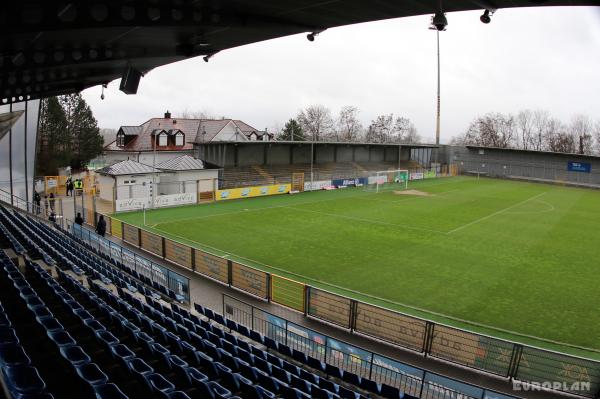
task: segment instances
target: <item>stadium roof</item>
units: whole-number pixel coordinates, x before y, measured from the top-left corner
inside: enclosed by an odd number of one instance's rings
[[[164,161],[156,165],[156,169],[175,171],[197,170],[201,170],[205,169],[205,165],[204,161],[192,157],[188,155],[183,155],[178,157]]]
[[[371,21],[435,13],[438,9],[439,0],[406,1],[388,0],[373,1],[355,0],[225,0],[209,2],[186,0],[135,0],[126,2],[114,0],[85,1],[21,0],[17,1],[3,1],[0,7],[0,104],[75,92],[119,78],[128,72],[133,78],[128,90],[134,93],[137,89],[136,77],[159,66],[201,55],[211,55],[223,50],[247,44],[303,32],[318,32],[327,28]],[[534,6],[598,5],[598,0],[454,0],[445,2],[443,12]]]
[[[129,160],[125,160],[109,166],[96,170],[96,173],[113,176],[124,175],[145,174],[149,173],[160,172],[160,170],[144,164],[135,161]]]

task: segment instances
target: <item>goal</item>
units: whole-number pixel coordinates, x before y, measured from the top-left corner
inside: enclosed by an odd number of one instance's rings
[[[404,169],[398,169],[396,170],[375,171],[375,174],[368,177],[368,184],[364,186],[366,191],[377,192],[395,190],[403,190],[408,188],[409,171]]]

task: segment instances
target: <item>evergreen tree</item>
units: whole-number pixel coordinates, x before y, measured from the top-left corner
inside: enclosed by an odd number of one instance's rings
[[[89,161],[102,153],[103,143],[103,139],[100,134],[97,122],[89,106],[79,93],[67,97],[72,97],[64,99],[65,109],[65,113],[67,117],[68,130],[71,138],[71,147],[72,155],[70,164],[73,169],[82,169]]]
[[[92,159],[101,154],[103,147],[103,140],[96,121],[90,108],[81,95],[80,93],[48,98],[42,101],[40,119],[40,131],[38,143],[37,175],[56,175],[59,167],[70,166],[74,169],[81,169]]]
[[[37,159],[36,166],[37,168],[36,175],[56,175],[59,167],[68,165],[70,160],[70,138],[67,132],[67,122],[64,111],[59,102],[57,97],[51,97],[42,100],[40,114]]]
[[[305,135],[299,123],[294,119],[290,119],[286,124],[279,136],[278,139],[284,141],[306,141]]]

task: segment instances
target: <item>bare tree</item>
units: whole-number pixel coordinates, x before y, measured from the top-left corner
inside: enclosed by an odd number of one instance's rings
[[[575,141],[578,148],[577,152],[581,154],[592,154],[593,150],[593,123],[590,117],[586,115],[579,114],[574,116],[573,117],[568,127],[568,131]]]
[[[577,149],[576,141],[574,136],[570,134],[566,126],[559,120],[555,118],[550,118],[547,124],[547,128],[545,138],[545,145],[548,150],[553,152],[570,153],[575,153]]]
[[[550,118],[548,111],[544,110],[537,110],[533,112],[532,121],[533,126],[532,130],[531,143],[531,150],[541,151],[545,149],[545,138],[547,135],[548,126]]]
[[[596,144],[596,150],[600,155],[600,118],[598,121],[597,119],[594,125],[594,133]]]
[[[350,142],[357,141],[360,137],[362,129],[362,125],[358,119],[358,108],[354,106],[344,106],[340,111],[337,123],[338,126],[339,140],[344,141]]]
[[[514,146],[515,142],[515,120],[513,116],[499,113],[489,113],[481,117],[477,117],[470,125],[466,133],[460,140],[467,144],[503,148],[509,148]]]
[[[533,121],[534,117],[533,112],[527,109],[519,112],[516,117],[516,126],[518,133],[518,137],[517,135],[518,142],[517,146],[524,150],[528,150],[533,144],[533,137],[534,125]]]
[[[380,143],[387,142],[391,141],[391,136],[394,130],[394,123],[393,114],[386,115],[379,115],[372,121],[367,130],[366,137],[366,141],[374,143]]]
[[[421,142],[421,138],[418,134],[416,128],[409,118],[402,117],[398,117],[395,122],[393,131],[392,140],[399,143],[417,143]]]
[[[296,119],[297,119],[302,129],[309,139],[312,140],[317,141],[325,139],[332,133],[334,125],[330,110],[326,107],[322,105],[312,105],[300,111]]]

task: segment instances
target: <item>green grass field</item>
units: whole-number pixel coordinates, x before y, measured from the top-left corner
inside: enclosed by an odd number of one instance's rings
[[[147,213],[147,229],[177,240],[277,274],[363,300],[416,315],[500,337],[600,359],[596,352],[551,343],[544,340],[600,350],[600,312],[596,311],[600,293],[597,261],[600,257],[600,191],[500,180],[456,177],[409,182],[409,188],[425,192],[430,196],[400,195],[392,191],[374,193],[355,188],[228,201],[204,205],[155,210]],[[123,221],[143,226],[143,215],[139,212],[117,215]]]

